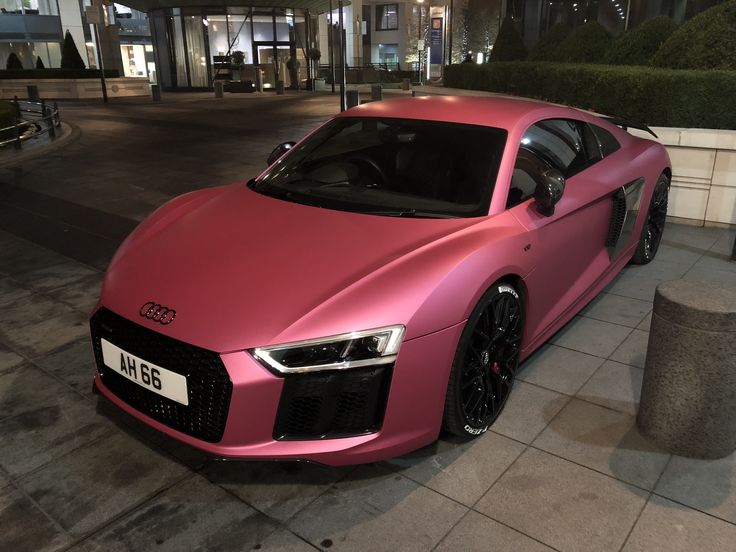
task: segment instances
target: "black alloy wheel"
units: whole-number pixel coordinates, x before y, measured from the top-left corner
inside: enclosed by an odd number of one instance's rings
[[[523,308],[518,292],[511,286],[503,282],[495,284],[483,296],[469,318],[460,340],[453,364],[447,392],[443,425],[445,430],[462,437],[473,437],[484,433],[501,413],[511,391],[518,366],[523,332]]]
[[[646,264],[650,262],[654,259],[660,244],[664,230],[667,212],[669,185],[669,180],[663,173],[655,186],[648,212],[637,249],[632,259],[633,264]]]

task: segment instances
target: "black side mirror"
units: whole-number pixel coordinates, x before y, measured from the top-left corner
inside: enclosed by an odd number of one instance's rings
[[[268,157],[267,162],[269,166],[279,159],[281,157],[296,144],[296,142],[290,141],[279,144],[276,148],[274,148]]]
[[[553,215],[555,211],[555,206],[562,197],[565,186],[565,178],[559,170],[555,169],[548,169],[539,176],[534,194],[534,198],[536,203],[536,207],[540,214],[548,217]]]

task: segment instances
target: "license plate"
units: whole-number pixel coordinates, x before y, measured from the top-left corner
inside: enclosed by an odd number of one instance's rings
[[[188,405],[187,381],[186,377],[156,365],[121,349],[105,339],[101,339],[103,361],[106,366],[122,376],[153,392],[166,397],[183,405]]]

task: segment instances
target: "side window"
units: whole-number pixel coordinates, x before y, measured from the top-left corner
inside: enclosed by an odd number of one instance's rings
[[[529,128],[524,135],[521,142],[521,147],[529,150],[545,161],[551,166],[561,171],[566,178],[570,177],[588,167],[600,158],[600,151],[594,136],[592,136],[586,124],[575,120],[561,119],[548,119],[537,123]]]
[[[602,153],[604,157],[609,155],[620,149],[621,146],[614,136],[608,131],[596,125],[590,125],[596,136],[600,144]]]
[[[511,208],[525,201],[533,196],[540,175],[551,167],[548,163],[524,147],[522,145],[518,153],[514,168],[510,187],[507,199],[506,209]]]

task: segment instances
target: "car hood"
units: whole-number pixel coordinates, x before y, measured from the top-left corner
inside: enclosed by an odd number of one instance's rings
[[[330,210],[296,204],[258,194],[241,184],[196,192],[177,198],[154,213],[129,236],[114,257],[106,275],[100,304],[123,316],[172,337],[218,352],[225,352],[395,324],[407,324],[416,309],[415,289],[406,289],[406,268],[399,280],[385,277],[387,272],[394,272],[410,257],[449,236],[477,223],[480,219],[425,219],[376,216]],[[141,306],[150,301],[177,310],[173,323],[164,325],[140,317]],[[431,269],[425,275],[412,275],[416,281],[433,277]],[[442,270],[433,271],[441,278]]]

